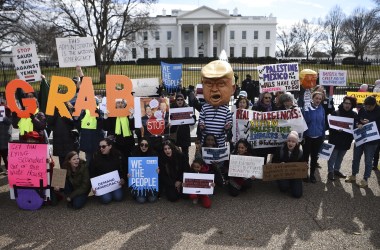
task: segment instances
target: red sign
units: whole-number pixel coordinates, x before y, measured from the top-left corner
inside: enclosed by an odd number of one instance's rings
[[[153,135],[160,135],[164,133],[165,127],[165,122],[164,120],[150,119],[147,122],[147,130]]]

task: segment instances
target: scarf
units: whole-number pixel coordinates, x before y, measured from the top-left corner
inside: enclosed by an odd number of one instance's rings
[[[127,137],[132,135],[130,130],[129,127],[129,121],[127,117],[117,117],[116,120],[115,134],[118,135],[120,135],[122,131],[123,137]]]
[[[18,124],[20,135],[24,135],[26,133],[33,131],[33,125],[32,120],[29,116],[29,118],[21,118],[18,123]],[[37,114],[39,111],[39,109],[37,108],[34,114]]]

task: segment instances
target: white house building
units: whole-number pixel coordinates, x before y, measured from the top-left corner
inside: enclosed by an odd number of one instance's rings
[[[149,32],[140,32],[135,35],[136,44],[145,44],[141,46],[128,45],[130,51],[123,60],[135,60],[140,58],[203,57],[217,57],[224,48],[229,57],[259,57],[268,56],[275,57],[276,41],[276,26],[277,22],[275,17],[253,16],[242,16],[238,14],[238,10],[235,8],[231,16],[228,10],[222,9],[215,10],[205,6],[203,6],[191,11],[173,10],[171,15],[167,15],[164,9],[162,14],[154,17],[158,27],[157,31]]]

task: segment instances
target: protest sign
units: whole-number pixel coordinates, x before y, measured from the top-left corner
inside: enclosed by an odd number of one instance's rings
[[[298,63],[283,63],[281,64],[276,64],[257,66],[258,76],[259,77],[260,93],[265,92],[290,91],[298,91],[300,88]]]
[[[152,97],[148,98],[144,98],[135,98],[136,105],[135,106],[135,126],[141,128],[142,135],[147,137],[161,135],[169,135],[169,102],[168,98]],[[139,101],[139,103],[136,102]]]
[[[29,82],[41,81],[41,70],[39,65],[39,61],[37,53],[35,44],[28,44],[30,45],[18,46],[12,48],[12,55],[14,66],[19,79]]]
[[[230,150],[229,143],[226,147],[216,148],[202,147],[202,156],[205,163],[209,164],[214,161],[217,162],[224,161],[229,159]]]
[[[183,178],[183,193],[186,194],[213,194],[214,188],[211,184],[214,182],[214,174],[210,174],[190,173],[184,173]]]
[[[195,121],[193,117],[194,113],[194,111],[193,107],[185,107],[181,108],[170,108],[170,124],[173,125],[195,124]]]
[[[328,120],[329,128],[332,129],[333,129],[346,132],[351,134],[353,133],[354,123],[354,119],[352,118],[338,116],[328,115]]]
[[[230,158],[229,165],[228,176],[237,177],[241,177],[250,178],[253,176],[258,179],[262,179],[263,172],[264,158],[262,157],[247,156],[237,155],[231,155]]]
[[[6,118],[5,110],[5,106],[0,106],[0,121],[1,123],[4,119],[5,116]]]
[[[59,64],[60,68],[68,67],[85,66],[96,66],[95,58],[93,37],[72,37],[70,38],[56,38],[56,42]]]
[[[366,92],[347,92],[347,96],[352,96],[356,98],[358,104],[363,104],[365,99],[369,96],[374,96],[376,99],[377,104],[380,105],[380,93]]]
[[[129,182],[129,186],[134,194],[142,196],[146,196],[150,192],[158,193],[158,175],[157,171],[158,167],[158,157],[128,157],[128,164]]]
[[[325,160],[329,160],[333,151],[335,147],[335,145],[324,142],[321,146],[319,152],[318,156],[320,156],[318,157]]]
[[[45,187],[49,184],[48,181],[48,174],[47,170],[48,166],[48,144],[37,144],[15,143],[9,143],[8,146],[9,151],[8,152],[8,176],[9,186],[12,187],[15,185],[19,187],[34,187],[38,188],[41,187],[41,180],[42,182],[42,186]]]
[[[143,78],[141,79],[130,79],[132,80],[133,90],[134,94],[132,95],[135,97],[145,97],[158,95],[157,92],[159,85],[159,79],[157,78]]]
[[[294,108],[294,109],[265,112],[260,112],[249,110],[236,110],[233,116],[233,136],[232,140],[235,142],[242,138],[246,139],[251,143],[254,148],[259,148],[276,147],[281,146],[283,142],[285,142],[290,131],[297,131],[302,139],[302,133],[308,128],[304,120],[301,112],[299,108]]]
[[[66,169],[62,169],[57,168],[53,169],[53,172],[51,184],[52,187],[60,188],[64,188],[65,186],[66,177],[67,171]]]
[[[95,196],[100,196],[109,193],[118,189],[122,186],[118,183],[120,182],[120,178],[119,174],[117,170],[114,171],[110,172],[90,179],[92,187],[92,189],[96,191]]]
[[[302,179],[307,177],[308,167],[307,163],[305,162],[291,162],[287,163],[271,163],[264,165],[263,170],[263,181],[269,181],[285,179]]]
[[[345,70],[319,70],[319,84],[323,86],[346,86],[347,78],[347,71]]]
[[[379,133],[377,127],[376,122],[372,122],[365,124],[362,128],[358,128],[353,131],[353,135],[355,142],[355,146],[357,147],[365,143],[376,140],[380,139]]]
[[[203,90],[203,85],[201,84],[197,84],[196,87],[196,91],[195,95],[196,93],[196,98],[199,99],[204,99]]]
[[[162,80],[165,88],[168,93],[176,92],[180,90],[180,86],[182,79],[182,64],[170,64],[162,62],[161,63]]]

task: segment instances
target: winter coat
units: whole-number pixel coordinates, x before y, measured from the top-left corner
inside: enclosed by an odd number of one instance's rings
[[[66,180],[70,182],[72,184],[73,188],[73,192],[69,194],[68,198],[69,197],[72,199],[79,195],[88,194],[90,191],[91,187],[89,173],[88,166],[87,168],[86,163],[81,161],[79,166],[78,167],[76,172],[73,172],[71,168],[67,168],[67,173]]]

